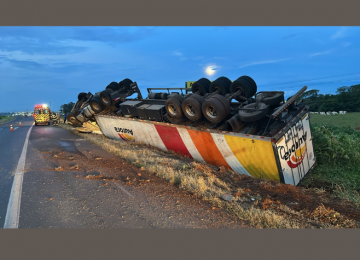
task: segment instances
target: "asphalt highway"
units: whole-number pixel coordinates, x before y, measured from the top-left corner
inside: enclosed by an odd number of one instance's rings
[[[62,128],[54,126],[33,126],[33,119],[19,117],[14,120],[0,125],[0,228],[241,228],[243,224],[224,210],[216,208],[204,201],[170,184],[148,172],[139,172],[139,169],[123,160],[108,153],[99,147],[72,133]],[[88,177],[99,175],[107,177],[94,179]],[[11,123],[14,128],[13,132],[9,131]],[[26,149],[26,157],[21,153]],[[135,180],[129,184],[128,179]],[[22,126],[18,126],[21,120]]]

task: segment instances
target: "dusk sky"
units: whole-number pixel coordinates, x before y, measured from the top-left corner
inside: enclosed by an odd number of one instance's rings
[[[33,110],[35,104],[50,103],[52,110],[59,110],[61,104],[77,101],[78,92],[97,92],[103,90],[112,81],[120,81],[125,78],[129,78],[137,82],[144,96],[148,87],[184,87],[185,81],[191,81],[206,77],[213,80],[222,75],[234,80],[243,75],[251,76],[258,84],[258,91],[273,90],[285,91],[286,97],[296,92],[305,85],[310,89],[318,89],[322,93],[336,94],[337,87],[360,84],[360,27],[0,27],[0,112],[7,112]],[[214,74],[208,76],[209,71]]]

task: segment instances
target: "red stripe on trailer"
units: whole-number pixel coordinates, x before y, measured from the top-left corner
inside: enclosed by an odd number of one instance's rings
[[[186,156],[190,158],[192,158],[192,157],[185,145],[179,133],[175,127],[171,127],[167,126],[159,125],[154,124],[154,125],[156,129],[166,148],[166,149],[174,151]]]

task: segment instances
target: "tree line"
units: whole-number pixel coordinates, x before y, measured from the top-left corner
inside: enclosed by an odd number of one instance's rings
[[[310,107],[310,111],[315,112],[338,111],[356,112],[360,112],[360,84],[356,84],[358,85],[353,85],[349,87],[344,86],[338,88],[335,95],[329,94],[320,94],[318,90],[310,90],[303,93],[301,97],[305,103]]]

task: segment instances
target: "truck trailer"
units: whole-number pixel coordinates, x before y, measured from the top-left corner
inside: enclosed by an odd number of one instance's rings
[[[306,86],[285,101],[284,92],[278,91],[257,92],[256,82],[248,76],[243,76],[232,82],[223,76],[212,82],[202,79],[188,84],[183,88],[148,88],[148,97],[144,99],[141,94],[136,82],[127,79],[126,84],[122,80],[116,87],[115,81],[109,84],[111,91],[99,92],[94,95],[90,93],[79,93],[79,100],[68,117],[68,121],[75,126],[87,120],[96,121],[103,134],[112,139],[127,142],[140,142],[165,150],[170,150],[198,161],[219,167],[223,167],[238,173],[288,184],[297,185],[301,180],[316,164],[310,128],[309,108],[300,100],[301,94],[306,91]],[[135,93],[139,95],[135,98],[127,98]],[[152,92],[155,90],[161,90],[167,92]]]

